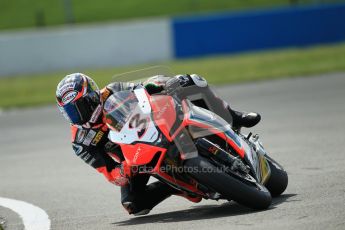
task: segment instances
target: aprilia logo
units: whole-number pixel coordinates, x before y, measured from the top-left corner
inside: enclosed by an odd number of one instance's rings
[[[139,146],[137,149],[133,159],[133,161],[135,164],[137,160],[141,151],[141,147]]]

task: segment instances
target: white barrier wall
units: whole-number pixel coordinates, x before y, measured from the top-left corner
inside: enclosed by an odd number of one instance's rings
[[[171,37],[170,20],[166,19],[156,20],[134,21],[122,23],[64,27],[51,29],[32,30],[30,31],[0,33],[0,76],[45,72],[61,70],[78,70],[78,68],[86,68],[109,67],[122,65],[137,64],[171,59],[173,55],[171,44]]]

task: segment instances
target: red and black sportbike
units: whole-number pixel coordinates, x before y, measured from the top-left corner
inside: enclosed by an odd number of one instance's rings
[[[257,135],[243,135],[238,131],[234,131],[229,123],[213,112],[195,105],[190,100],[177,98],[176,94],[158,95],[149,95],[144,87],[129,91],[122,91],[114,94],[108,98],[104,105],[107,123],[111,130],[109,134],[109,139],[120,145],[127,163],[137,173],[150,174],[159,180],[192,197],[199,197],[216,200],[221,199],[233,200],[246,206],[256,209],[264,209],[269,207],[273,196],[278,196],[286,189],[288,181],[288,175],[279,164],[267,155]]]

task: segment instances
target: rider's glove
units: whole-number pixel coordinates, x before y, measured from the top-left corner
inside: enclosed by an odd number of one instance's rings
[[[120,172],[123,177],[130,178],[132,176],[131,167],[129,166],[128,165],[126,161],[123,161],[121,164]]]
[[[129,183],[129,179],[131,176],[131,170],[130,166],[127,165],[126,161],[123,161],[121,164],[120,168],[116,168],[115,174],[116,174],[114,178],[114,183],[119,186],[125,186]]]
[[[148,93],[152,95],[152,94],[161,93],[164,89],[164,87],[166,83],[170,78],[163,75],[157,75],[152,77],[151,77],[144,82],[143,83],[144,86],[148,92]]]

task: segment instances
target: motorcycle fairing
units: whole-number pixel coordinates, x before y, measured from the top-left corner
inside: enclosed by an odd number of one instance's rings
[[[271,173],[271,171],[265,156],[267,154],[266,153],[260,142],[257,140],[253,140],[252,136],[249,140],[247,139],[248,143],[242,139],[242,141],[246,147],[246,152],[248,152],[248,154],[246,154],[246,159],[248,163],[252,166],[252,170],[254,170],[256,178],[260,183],[265,184],[269,178]],[[254,145],[256,147],[250,147]]]
[[[131,145],[125,144],[121,144],[120,146],[126,161],[129,165],[135,165],[139,166],[141,165],[145,165],[151,162],[155,155],[159,153],[165,153],[166,149],[158,147],[159,146],[154,146],[142,143],[138,143]]]
[[[246,148],[252,149],[244,142],[241,142],[241,138],[231,129],[230,125],[217,115],[212,112],[202,108],[195,106],[187,100],[182,100],[182,107],[175,104],[173,97],[169,96],[152,96],[148,95],[145,89],[137,89],[133,91],[138,101],[136,108],[130,112],[129,117],[119,132],[113,129],[109,132],[109,139],[120,145],[125,157],[126,162],[131,165],[139,166],[148,164],[152,161],[155,161],[155,168],[151,172],[151,174],[163,180],[184,190],[197,194],[201,193],[196,184],[186,182],[166,173],[159,168],[163,161],[167,150],[161,146],[164,146],[160,142],[165,139],[172,143],[180,133],[185,132],[190,127],[197,127],[205,129],[221,138],[229,144],[242,159],[246,155],[253,153]],[[157,162],[153,159],[159,158]],[[175,115],[180,113],[182,116]]]
[[[131,114],[127,121],[123,126],[120,131],[112,129],[109,133],[109,139],[115,143],[120,144],[130,144],[136,142],[142,142],[151,143],[156,142],[159,138],[159,132],[156,127],[155,123],[151,120],[151,114],[152,110],[144,88],[133,91],[138,100],[137,106],[135,106],[134,110]]]
[[[246,153],[246,152],[242,144],[241,139],[231,128],[229,124],[219,116],[212,112],[207,110],[200,107],[195,106],[187,100],[182,101],[184,111],[186,115],[183,123],[184,127],[192,127],[194,126],[205,130],[206,131],[201,133],[207,135],[214,134],[220,137],[230,145],[242,159]]]
[[[172,130],[176,129],[176,122],[178,122],[176,118],[177,111],[176,111],[174,99],[170,96],[162,95],[155,95],[157,96],[152,96],[150,102],[153,112],[152,116],[155,123],[163,133],[166,138],[171,142],[173,141],[171,134]],[[167,117],[166,114],[170,114]]]
[[[269,167],[267,162],[265,159],[263,154],[260,154],[253,150],[253,148],[238,135],[233,131],[231,127],[226,121],[216,114],[211,111],[205,109],[194,105],[187,100],[183,100],[183,108],[186,115],[184,125],[189,127],[191,131],[194,127],[198,128],[198,131],[193,133],[194,136],[200,134],[200,137],[204,137],[209,135],[216,134],[228,143],[236,152],[240,157],[246,159],[247,163],[252,166],[251,167],[258,180],[262,183],[266,182],[269,177],[270,173]]]

